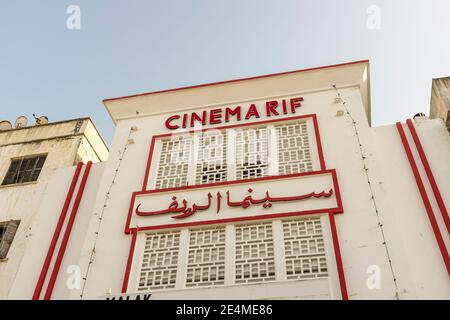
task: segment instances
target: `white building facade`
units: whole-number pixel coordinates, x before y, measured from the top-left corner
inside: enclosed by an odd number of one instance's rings
[[[10,299],[271,299],[450,299],[449,248],[450,167],[441,164],[450,162],[450,137],[442,121],[422,118],[402,124],[374,128],[370,126],[369,62],[361,61],[352,63],[105,100],[105,105],[116,126],[108,162],[82,165],[58,171],[49,182],[32,226],[33,233],[9,294]]]

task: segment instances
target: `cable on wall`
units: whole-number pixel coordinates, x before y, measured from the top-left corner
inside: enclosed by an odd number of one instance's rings
[[[383,241],[382,245],[384,246],[388,260],[394,284],[395,290],[395,296],[398,301],[399,299],[399,294],[397,280],[394,270],[388,246],[386,240],[382,222],[380,216],[378,206],[374,194],[373,189],[372,182],[369,175],[369,168],[367,164],[367,158],[363,150],[357,123],[347,107],[347,103],[343,100],[340,93],[335,84],[332,85],[337,95],[336,101],[342,104],[346,114],[348,115],[351,120],[357,140],[360,153],[363,164],[364,172],[367,179],[371,197],[371,201],[373,204],[377,218],[378,226],[380,230]]]
[[[131,133],[136,130],[134,127],[131,127],[128,134],[125,145],[122,150],[119,150],[119,159],[117,166],[114,171],[114,175],[108,188],[108,190],[105,196],[102,207],[100,215],[98,219],[99,220],[97,229],[95,233],[95,237],[93,247],[90,254],[89,261],[85,276],[83,278],[83,285],[80,297],[82,299],[84,294],[85,288],[89,274],[91,264],[95,261],[96,246],[97,242],[101,225],[103,218],[105,210],[107,207],[108,199],[109,201],[112,188],[116,181],[121,164],[129,145],[134,143],[130,137]]]

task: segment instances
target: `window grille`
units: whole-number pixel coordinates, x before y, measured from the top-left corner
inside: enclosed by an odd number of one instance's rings
[[[180,238],[180,232],[176,232],[147,234],[142,263],[138,288],[139,291],[174,288],[175,287],[177,268],[179,250]]]
[[[207,132],[203,134],[191,136],[181,136],[161,141],[161,153],[159,157],[159,166],[157,170],[155,188],[159,189],[215,183],[234,179],[238,180],[249,179],[267,176],[269,172],[269,144],[271,132],[267,127],[260,128],[237,129],[233,135],[228,135],[227,131],[217,132]],[[314,171],[307,122],[299,122],[275,126],[274,135],[275,147],[270,149],[277,151],[278,165],[278,174],[282,175]],[[235,171],[229,172],[227,161],[229,144],[233,146],[234,151]],[[190,162],[195,158],[191,156],[196,155],[196,162],[191,174],[189,167]]]
[[[266,176],[268,175],[268,128],[250,128],[252,129],[238,130],[236,132],[236,180],[248,179]]]
[[[275,280],[274,246],[272,232],[272,222],[267,223],[240,225],[235,226],[236,235],[235,250],[235,283],[249,283]]]
[[[233,233],[226,233],[226,226],[214,226],[205,228],[188,230],[188,240],[185,244],[180,242],[180,231],[146,234],[143,256],[139,274],[139,279],[137,291],[145,291],[162,290],[174,288],[196,288],[221,286],[226,284],[251,284],[274,281],[283,274],[288,281],[319,279],[328,278],[328,271],[324,238],[320,216],[282,220],[282,228],[272,229],[273,221],[233,225],[234,231],[234,236],[230,238]],[[284,255],[284,263],[275,266],[275,251],[280,257]],[[226,246],[234,247],[234,254],[226,256]],[[281,246],[274,248],[274,237],[282,239]],[[234,273],[226,273],[225,266],[234,266]],[[234,278],[228,279],[228,274]],[[177,274],[182,276],[177,278]]]
[[[311,158],[310,147],[307,124],[305,121],[300,123],[289,124],[276,126],[276,130],[278,153],[279,174],[281,175],[313,171],[313,167]]]
[[[0,223],[0,259],[6,259],[8,253],[13,240],[17,231],[20,221],[18,220],[10,220],[12,221]]]
[[[10,166],[4,179],[1,185],[7,185],[23,183],[35,181],[37,180],[45,162],[47,155],[39,155],[41,156],[26,157],[18,159],[12,160]]]
[[[224,132],[217,132],[211,133],[207,132],[199,137],[198,159],[197,163],[196,184],[205,184],[223,181],[227,181],[227,165],[226,161],[227,157],[227,134]]]
[[[187,287],[202,286],[209,286],[224,285],[225,270],[225,227],[218,227],[218,228],[194,230],[190,230],[190,238],[188,254],[188,259],[186,285]]]
[[[173,137],[169,140],[163,140],[162,142],[159,165],[157,175],[156,184],[155,189],[161,189],[185,186],[187,185],[187,179],[192,143],[192,138],[183,136]]]
[[[288,279],[305,279],[312,278],[327,277],[327,266],[325,252],[325,248],[320,217],[314,217],[288,221],[283,222],[284,243],[285,249],[286,274]]]

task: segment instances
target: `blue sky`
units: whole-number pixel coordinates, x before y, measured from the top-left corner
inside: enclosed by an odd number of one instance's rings
[[[102,99],[158,90],[365,59],[371,61],[372,109],[373,125],[384,125],[413,116],[417,112],[428,112],[432,78],[450,76],[450,0],[391,0],[377,1],[355,0],[279,0],[275,1],[253,0],[178,0],[153,1],[135,0],[48,0],[44,1],[0,0],[0,118],[13,122],[18,115],[47,115],[51,121],[87,116],[92,118],[107,142],[111,140],[114,127],[102,104]],[[73,3],[81,8],[81,30],[69,30],[66,26],[66,8]],[[379,29],[368,29],[367,20],[372,16],[366,12],[372,4],[381,10]]]

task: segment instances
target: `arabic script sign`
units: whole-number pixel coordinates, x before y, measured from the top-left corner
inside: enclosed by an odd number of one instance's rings
[[[252,220],[310,213],[336,212],[341,210],[340,199],[334,169],[315,173],[299,174],[281,177],[269,177],[243,181],[234,181],[206,187],[194,186],[187,188],[177,188],[169,190],[154,190],[134,193],[130,209],[131,218],[130,227],[137,227],[141,229],[153,229],[174,227],[185,224],[190,225],[214,223],[242,220]]]

